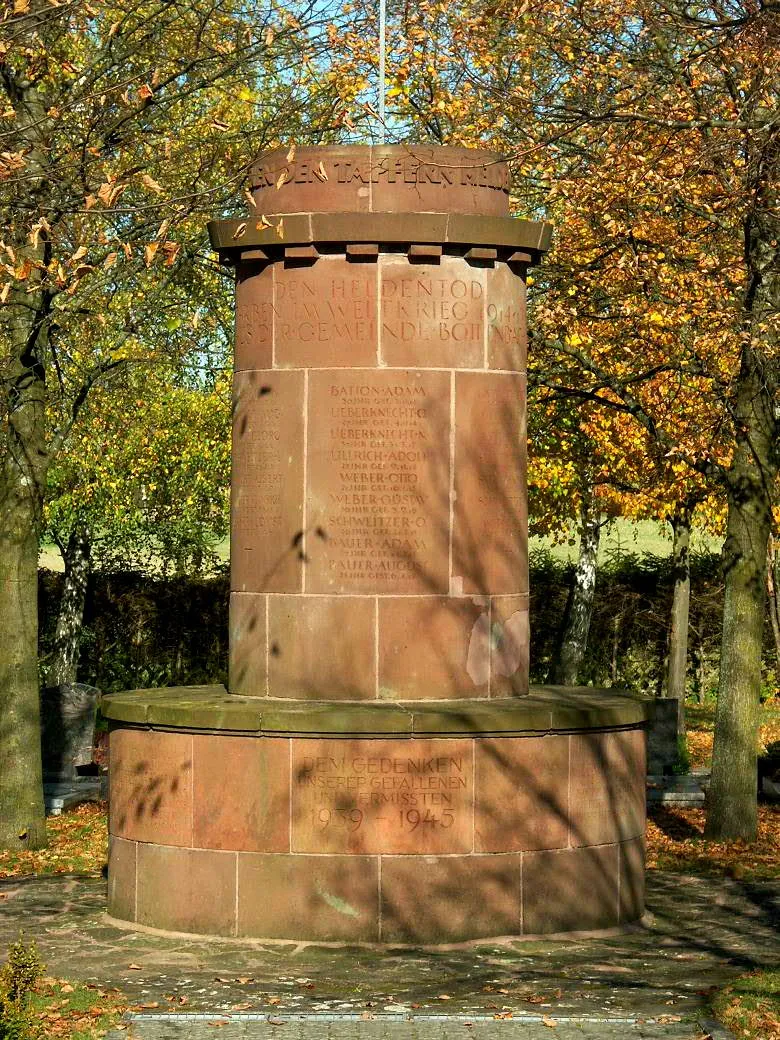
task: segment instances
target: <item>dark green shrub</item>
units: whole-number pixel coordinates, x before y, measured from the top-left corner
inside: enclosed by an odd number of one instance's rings
[[[34,941],[26,944],[21,936],[10,948],[7,961],[0,971],[0,1040],[33,1040],[40,1036],[40,1030],[30,1005],[30,999],[34,986],[43,975],[44,967]]]
[[[78,678],[108,692],[128,688],[225,683],[227,670],[228,608],[229,593],[227,576],[161,578],[131,572],[97,573],[90,580]],[[665,676],[673,579],[671,563],[668,557],[614,551],[599,568],[595,603],[587,651],[580,676],[582,684],[626,687],[655,696],[662,691]],[[689,636],[688,694],[698,702],[709,701],[717,688],[723,588],[719,556],[693,553],[691,560],[692,585]],[[574,567],[544,551],[534,551],[530,558],[531,681],[545,683],[556,650]],[[40,581],[41,662],[44,669],[52,640],[63,575],[42,571]],[[770,631],[767,624],[767,662],[775,663]],[[767,689],[775,687],[775,673],[766,671]]]

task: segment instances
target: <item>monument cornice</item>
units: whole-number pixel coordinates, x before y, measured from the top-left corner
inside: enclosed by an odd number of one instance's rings
[[[224,263],[234,263],[242,259],[263,259],[263,256],[244,256],[247,252],[265,251],[268,259],[277,259],[287,249],[306,245],[331,249],[340,245],[365,244],[393,247],[432,244],[455,250],[483,247],[495,249],[499,260],[535,263],[549,249],[552,235],[552,224],[506,217],[474,216],[439,213],[328,213],[309,212],[288,214],[265,221],[255,216],[240,220],[211,221],[208,225],[211,244]],[[515,252],[528,253],[527,258],[511,256]]]
[[[374,736],[391,734],[399,736],[486,734],[525,734],[589,730],[641,725],[650,717],[652,702],[614,690],[533,686],[528,697],[437,701],[303,701],[282,698],[248,697],[228,693],[224,686],[217,686],[128,691],[104,696],[100,707],[105,718],[116,722],[150,727],[277,734],[313,734]]]

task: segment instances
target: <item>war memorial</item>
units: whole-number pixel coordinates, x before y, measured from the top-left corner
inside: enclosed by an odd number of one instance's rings
[[[231,534],[230,666],[228,686],[131,691],[103,699],[111,730],[109,913],[117,920],[150,929],[221,936],[322,942],[440,944],[492,937],[557,935],[617,928],[639,920],[644,910],[645,703],[619,691],[528,686],[527,500],[525,486],[526,274],[549,247],[550,226],[510,217],[508,168],[497,155],[468,149],[400,146],[311,147],[265,154],[251,172],[254,207],[243,219],[210,224],[212,245],[237,274]]]

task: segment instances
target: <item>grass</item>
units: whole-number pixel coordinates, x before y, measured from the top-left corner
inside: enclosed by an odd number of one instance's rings
[[[742,976],[719,992],[713,1002],[713,1011],[718,1019],[739,1038],[746,1040],[780,1040],[780,971],[763,971]]]
[[[71,984],[64,980],[45,977],[36,987],[31,997],[31,1009],[40,1029],[41,1036],[61,1040],[97,1040],[116,1025],[127,1008],[126,1000],[118,989],[106,990],[90,984]]]
[[[686,722],[688,750],[692,768],[709,768],[711,762],[715,715],[715,705],[711,701],[700,705],[686,703]],[[761,707],[759,737],[760,744],[764,749],[770,744],[780,740],[780,698],[765,701]]]
[[[634,521],[617,517],[602,530],[599,548],[599,563],[603,564],[613,554],[628,553],[668,557],[672,550],[671,529],[668,524],[660,524],[654,520]],[[576,537],[572,528],[571,538],[533,535],[529,538],[529,550],[544,548],[550,551],[555,559],[575,561],[577,556]],[[694,552],[720,553],[722,541],[694,528],[691,538],[691,547]]]
[[[647,863],[649,868],[681,873],[717,877],[732,877],[747,880],[773,879],[780,875],[780,806],[760,804],[757,842],[751,844],[741,841],[718,843],[704,840],[705,809],[657,808],[649,814],[647,829]],[[692,767],[708,768],[711,764],[715,710],[714,704],[686,705],[687,743]],[[780,702],[776,699],[763,704],[761,711],[760,740],[763,746],[780,739]]]
[[[780,874],[780,807],[761,804],[759,808],[758,836],[756,842],[750,843],[741,840],[722,843],[706,840],[704,836],[705,809],[656,808],[649,814],[646,833],[647,861],[648,868],[683,874],[715,877],[729,877],[745,880],[777,879]]]
[[[87,803],[61,815],[47,818],[47,829],[50,843],[42,850],[0,851],[0,878],[31,874],[75,873],[99,876],[107,860],[107,814],[105,804]]]
[[[617,517],[602,530],[599,553],[599,562],[603,563],[614,553],[648,554],[661,557],[669,556],[672,548],[670,525],[650,520],[636,521]],[[569,536],[563,533],[558,537],[533,535],[529,539],[529,549],[547,548],[556,559],[575,561],[577,553],[576,537],[573,527]],[[52,543],[43,543],[39,555],[39,566],[48,570],[63,571],[63,562],[59,549]],[[693,551],[718,553],[721,549],[722,540],[695,529],[690,540]],[[229,562],[230,548],[229,538],[224,538],[216,547],[217,554],[222,562]]]

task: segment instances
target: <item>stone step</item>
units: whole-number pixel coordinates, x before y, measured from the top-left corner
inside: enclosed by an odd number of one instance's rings
[[[645,1040],[692,1040],[703,1035],[697,1023],[650,1021],[629,1018],[611,1019],[528,1016],[512,1019],[498,1019],[482,1015],[431,1015],[409,1016],[382,1015],[369,1019],[356,1015],[317,1014],[299,1015],[232,1015],[227,1017],[217,1012],[212,1015],[155,1015],[133,1014],[127,1016],[125,1027],[108,1033],[106,1040],[167,1040],[252,1040],[261,1037],[265,1040],[411,1040],[543,1040]]]
[[[705,800],[704,788],[709,780],[703,775],[681,774],[683,775],[647,775],[647,799],[648,805],[659,805],[673,807],[686,807],[690,808],[703,807]]]
[[[43,783],[46,816],[56,816],[67,810],[85,802],[97,802],[106,800],[108,796],[108,776],[86,777],[53,783]]]

